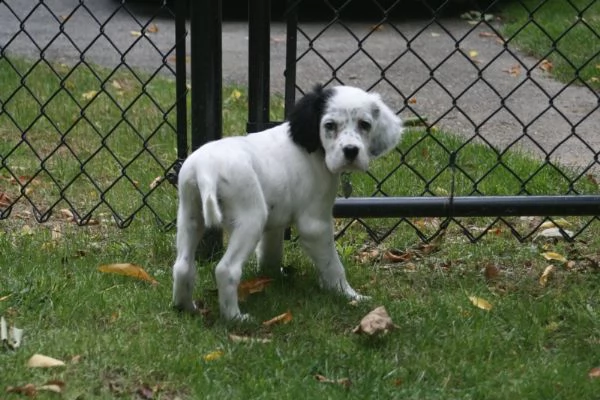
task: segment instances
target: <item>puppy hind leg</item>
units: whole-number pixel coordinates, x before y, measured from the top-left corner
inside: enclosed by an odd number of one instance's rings
[[[242,268],[259,242],[266,217],[261,220],[254,219],[245,221],[236,221],[236,225],[230,235],[229,244],[223,257],[218,264],[215,271],[215,275],[217,283],[220,309],[221,315],[228,320],[235,320],[233,319],[246,320],[248,316],[240,312],[238,300],[238,288],[242,273]]]
[[[179,193],[179,204],[177,220],[177,227],[176,242],[177,254],[175,263],[173,269],[173,307],[186,311],[193,312],[195,308],[193,301],[193,295],[196,277],[195,252],[204,230],[204,223],[201,213],[201,206],[199,193],[193,185],[180,184]]]
[[[260,271],[268,276],[275,277],[279,275],[282,265],[283,252],[284,230],[276,228],[264,232],[260,241],[256,249],[256,254]]]

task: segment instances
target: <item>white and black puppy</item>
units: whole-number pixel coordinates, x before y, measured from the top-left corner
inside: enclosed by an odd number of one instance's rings
[[[279,271],[282,259],[284,231],[290,225],[295,225],[302,245],[318,269],[322,286],[339,292],[352,299],[364,299],[348,284],[343,266],[335,249],[332,212],[341,173],[349,171],[366,171],[370,161],[396,147],[402,132],[402,121],[382,101],[379,96],[354,87],[342,86],[326,89],[318,86],[297,103],[287,122],[273,128],[246,136],[226,138],[205,144],[190,155],[183,164],[178,177],[179,204],[177,220],[177,255],[173,271],[173,303],[176,308],[191,311],[195,310],[192,297],[196,278],[195,251],[206,227],[223,227],[229,234],[228,246],[215,271],[221,315],[228,319],[246,319],[239,309],[237,291],[244,264],[255,250],[259,266],[269,276]]]

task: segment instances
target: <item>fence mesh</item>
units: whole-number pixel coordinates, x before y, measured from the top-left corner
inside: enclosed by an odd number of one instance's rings
[[[441,1],[429,0],[323,0],[318,12],[302,17],[315,3],[289,0],[285,16],[301,11],[297,31],[296,73],[293,77],[298,96],[318,82],[355,85],[380,93],[411,125],[397,151],[373,166],[369,174],[351,176],[353,196],[453,196],[597,194],[600,138],[595,129],[600,121],[600,1],[586,0]],[[145,209],[164,226],[172,222],[175,191],[163,178],[176,159],[175,29],[173,13],[164,3],[137,4],[82,1],[34,1],[0,0],[0,219],[31,212],[40,223],[59,210],[82,225],[110,215],[122,228]],[[338,220],[338,235],[357,227],[379,242],[406,224],[424,240],[436,235],[450,220],[473,241],[504,227],[522,240],[534,234],[545,219],[509,218],[466,219],[396,218]],[[570,237],[581,233],[598,217],[576,218]],[[283,70],[272,69],[279,79],[272,87],[283,90]],[[547,24],[548,16],[562,12],[561,24]],[[274,51],[271,65],[281,65],[284,55]],[[273,47],[286,46],[281,37],[271,37]]]
[[[410,129],[396,153],[374,167],[367,177],[353,176],[354,194],[370,196],[479,196],[502,195],[574,195],[598,193],[597,172],[600,141],[596,127],[600,119],[598,90],[600,70],[600,3],[589,0],[571,1],[539,0],[491,1],[485,2],[421,1],[418,15],[405,16],[416,2],[375,0],[366,2],[325,0],[320,23],[302,20],[302,9],[310,6],[308,2],[294,1],[286,12],[301,15],[297,30],[296,87],[298,96],[310,89],[315,81],[358,86],[380,93],[407,120],[417,126]],[[397,230],[399,224],[408,224],[421,238],[430,239],[452,220],[473,242],[499,228],[511,232],[521,240],[532,237],[545,220],[541,218],[491,218],[478,220],[452,219],[437,221],[398,218],[389,220],[347,220],[340,224],[338,234],[342,234],[352,227],[359,226],[378,242]],[[597,218],[579,218],[569,237],[578,235]],[[369,14],[369,21],[346,18],[361,12]],[[556,26],[551,15],[559,12],[561,23]]]
[[[112,216],[120,227],[127,226],[135,215],[146,208],[163,224],[169,224],[174,216],[163,204],[173,203],[174,191],[161,179],[175,159],[175,128],[174,49],[175,43],[173,17],[166,5],[139,6],[116,2],[63,1],[59,2],[1,0],[0,5],[0,219],[14,215],[32,215],[41,223],[58,212],[80,224],[94,223]]]

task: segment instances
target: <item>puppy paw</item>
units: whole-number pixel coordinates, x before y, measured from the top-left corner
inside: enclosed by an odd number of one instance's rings
[[[198,308],[194,302],[189,302],[191,303],[180,304],[176,304],[174,302],[172,307],[177,311],[193,314],[195,314],[198,312]]]
[[[352,301],[363,302],[367,302],[372,300],[372,297],[370,296],[361,295],[357,293],[355,293],[355,295],[350,297],[350,298]]]

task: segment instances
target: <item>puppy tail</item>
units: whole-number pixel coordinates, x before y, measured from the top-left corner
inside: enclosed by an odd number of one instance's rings
[[[206,228],[221,226],[223,218],[217,199],[217,187],[216,182],[200,179],[199,186],[201,194],[204,223]]]

